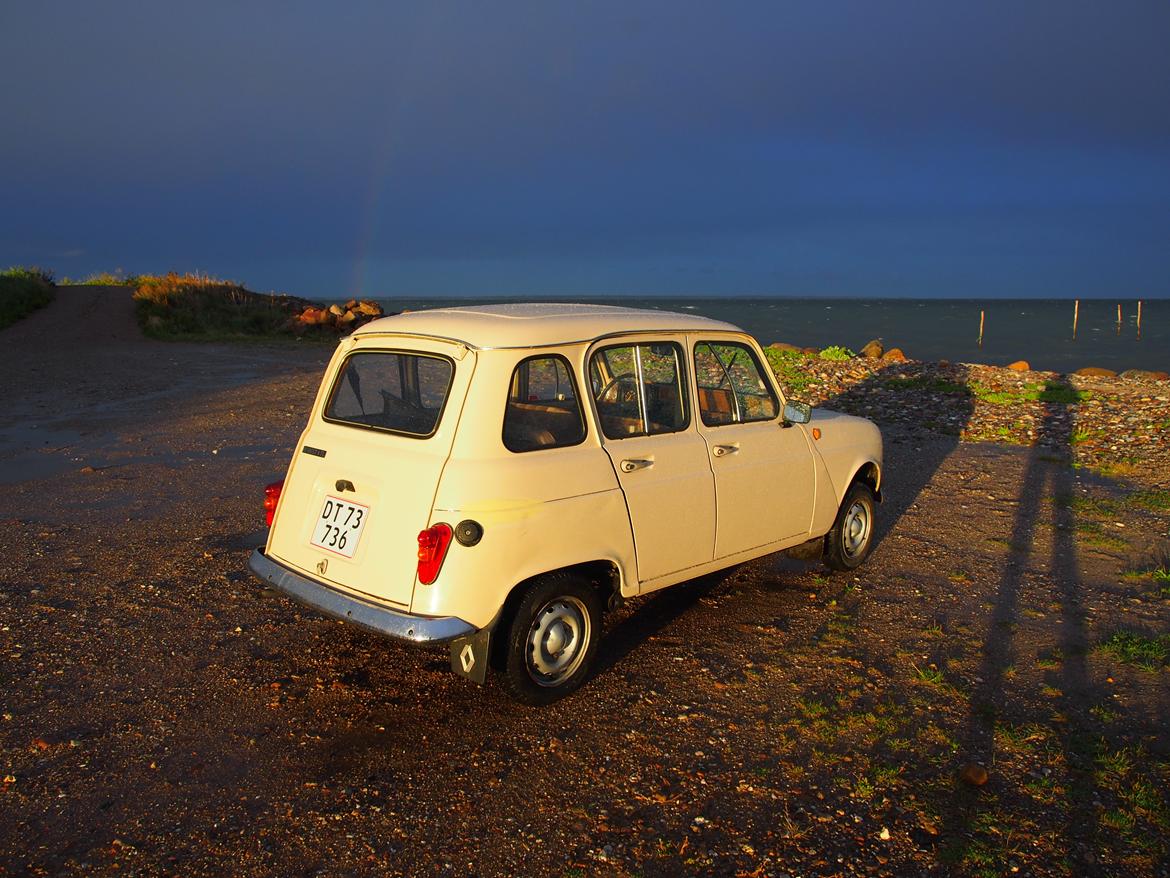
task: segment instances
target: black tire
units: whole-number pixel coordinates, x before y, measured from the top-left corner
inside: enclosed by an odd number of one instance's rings
[[[558,700],[579,688],[588,676],[595,656],[601,631],[601,600],[596,588],[582,577],[567,572],[545,575],[533,582],[522,596],[508,625],[503,661],[503,681],[511,696],[522,703],[539,706]]]
[[[864,482],[854,482],[847,491],[843,500],[832,528],[825,538],[824,562],[830,569],[845,571],[857,568],[867,557],[873,545],[875,500],[873,490]]]

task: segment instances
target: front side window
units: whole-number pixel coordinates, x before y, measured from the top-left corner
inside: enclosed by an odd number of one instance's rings
[[[771,420],[779,413],[778,401],[767,380],[753,351],[746,344],[727,342],[702,342],[696,345],[694,354],[700,413],[703,423],[708,426]]]
[[[518,364],[512,375],[504,418],[503,442],[510,451],[521,452],[575,445],[583,441],[586,435],[584,420],[569,363],[561,356],[530,357]]]
[[[431,436],[437,427],[453,377],[453,362],[442,357],[387,351],[372,351],[353,354],[346,359],[336,380],[324,413],[324,420],[421,437]]]
[[[684,355],[682,348],[674,343],[655,342],[651,343],[606,347],[595,352],[590,361],[590,384],[602,431],[608,439],[677,432],[689,426],[689,409],[686,398]]]

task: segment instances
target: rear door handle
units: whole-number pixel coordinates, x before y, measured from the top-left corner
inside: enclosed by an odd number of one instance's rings
[[[735,444],[729,444],[727,445],[717,445],[713,446],[712,450],[713,456],[720,457],[739,452],[739,446]]]
[[[654,461],[649,459],[623,459],[620,464],[621,471],[625,473],[630,473],[636,470],[647,468],[653,466]]]

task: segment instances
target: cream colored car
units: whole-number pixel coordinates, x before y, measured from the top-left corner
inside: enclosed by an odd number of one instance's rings
[[[327,614],[399,640],[449,644],[453,670],[481,683],[492,666],[516,699],[545,704],[575,689],[586,679],[600,639],[602,614],[622,601],[793,546],[814,546],[832,568],[849,569],[861,564],[872,544],[875,500],[880,499],[882,441],[872,422],[786,401],[756,342],[737,327],[700,316],[592,305],[531,304],[429,310],[374,320],[341,342],[330,363],[284,481],[268,487],[265,502],[271,527],[266,547],[253,553],[249,566],[260,578],[297,600]]]

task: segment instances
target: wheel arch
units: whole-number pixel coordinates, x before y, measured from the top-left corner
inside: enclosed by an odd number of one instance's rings
[[[860,466],[856,471],[846,487],[846,491],[854,482],[862,482],[870,487],[878,503],[882,503],[881,486],[881,467],[874,461],[870,460]]]
[[[558,575],[568,575],[579,576],[591,584],[598,593],[603,613],[618,606],[622,599],[621,583],[623,578],[621,569],[615,561],[608,559],[597,559],[570,564],[531,575],[517,582],[509,591],[493,624],[493,628],[505,626],[510,622],[526,590],[534,583],[546,577]],[[502,659],[501,646],[504,638],[493,638],[492,661],[498,666]]]

